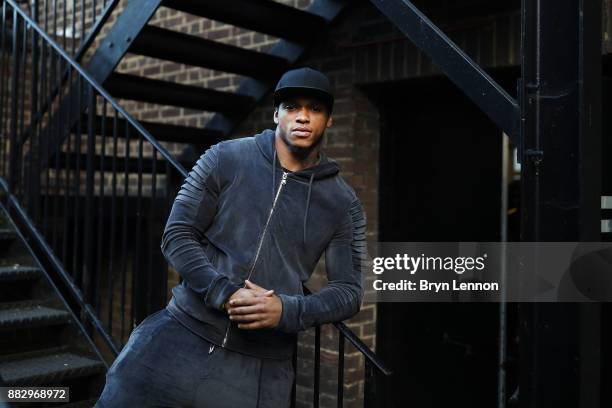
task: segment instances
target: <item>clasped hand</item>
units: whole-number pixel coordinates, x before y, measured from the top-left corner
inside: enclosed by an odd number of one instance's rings
[[[282,311],[282,303],[279,297],[274,294],[274,290],[267,290],[247,280],[245,282],[246,286],[235,292],[227,301],[226,307],[230,320],[238,323],[238,328],[243,329],[252,329],[273,328],[277,326],[280,320]]]

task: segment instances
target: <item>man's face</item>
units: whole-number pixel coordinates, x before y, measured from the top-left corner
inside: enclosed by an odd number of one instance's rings
[[[321,101],[315,98],[307,97],[292,97],[282,101],[274,113],[274,121],[278,126],[279,135],[292,152],[299,154],[306,154],[319,144],[322,140],[325,129],[332,125],[332,118],[325,104]]]

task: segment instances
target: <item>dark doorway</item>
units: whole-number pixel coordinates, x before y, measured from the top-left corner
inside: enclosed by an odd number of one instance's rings
[[[441,242],[468,241],[500,241],[500,229],[502,132],[446,78],[436,77],[377,86],[375,90],[368,90],[379,106],[381,123],[379,227],[381,241]],[[496,404],[497,388],[499,304],[455,304],[379,303],[377,317],[377,344],[386,346],[376,349],[384,361],[391,365],[394,375],[377,391],[380,407],[448,407],[490,407]],[[505,73],[511,83],[515,74],[514,70]]]

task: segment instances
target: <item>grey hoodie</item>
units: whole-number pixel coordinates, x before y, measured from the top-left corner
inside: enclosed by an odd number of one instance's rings
[[[258,357],[283,359],[291,357],[297,332],[316,325],[348,319],[359,311],[362,297],[362,269],[366,258],[365,219],[361,204],[352,188],[340,177],[337,163],[320,152],[319,164],[300,171],[290,172],[282,167],[276,155],[274,131],[267,130],[254,136],[224,141],[210,147],[199,159],[189,174],[176,197],[163,234],[161,248],[168,262],[184,280],[172,289],[173,297],[166,308],[183,324],[212,343],[236,351]],[[267,289],[273,289],[282,302],[282,314],[278,327],[258,330],[239,329],[221,309],[222,304],[237,290],[243,286],[246,278]],[[328,284],[320,292],[307,296],[303,294],[302,284],[308,280],[324,252]]]

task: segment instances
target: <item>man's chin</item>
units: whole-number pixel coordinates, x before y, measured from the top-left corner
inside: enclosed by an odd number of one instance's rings
[[[307,157],[310,152],[316,147],[317,143],[313,143],[310,138],[302,138],[298,137],[288,134],[280,138],[285,142],[285,144],[291,152],[295,155],[299,157]],[[320,139],[319,137],[319,141],[323,140],[322,139],[322,134]]]

